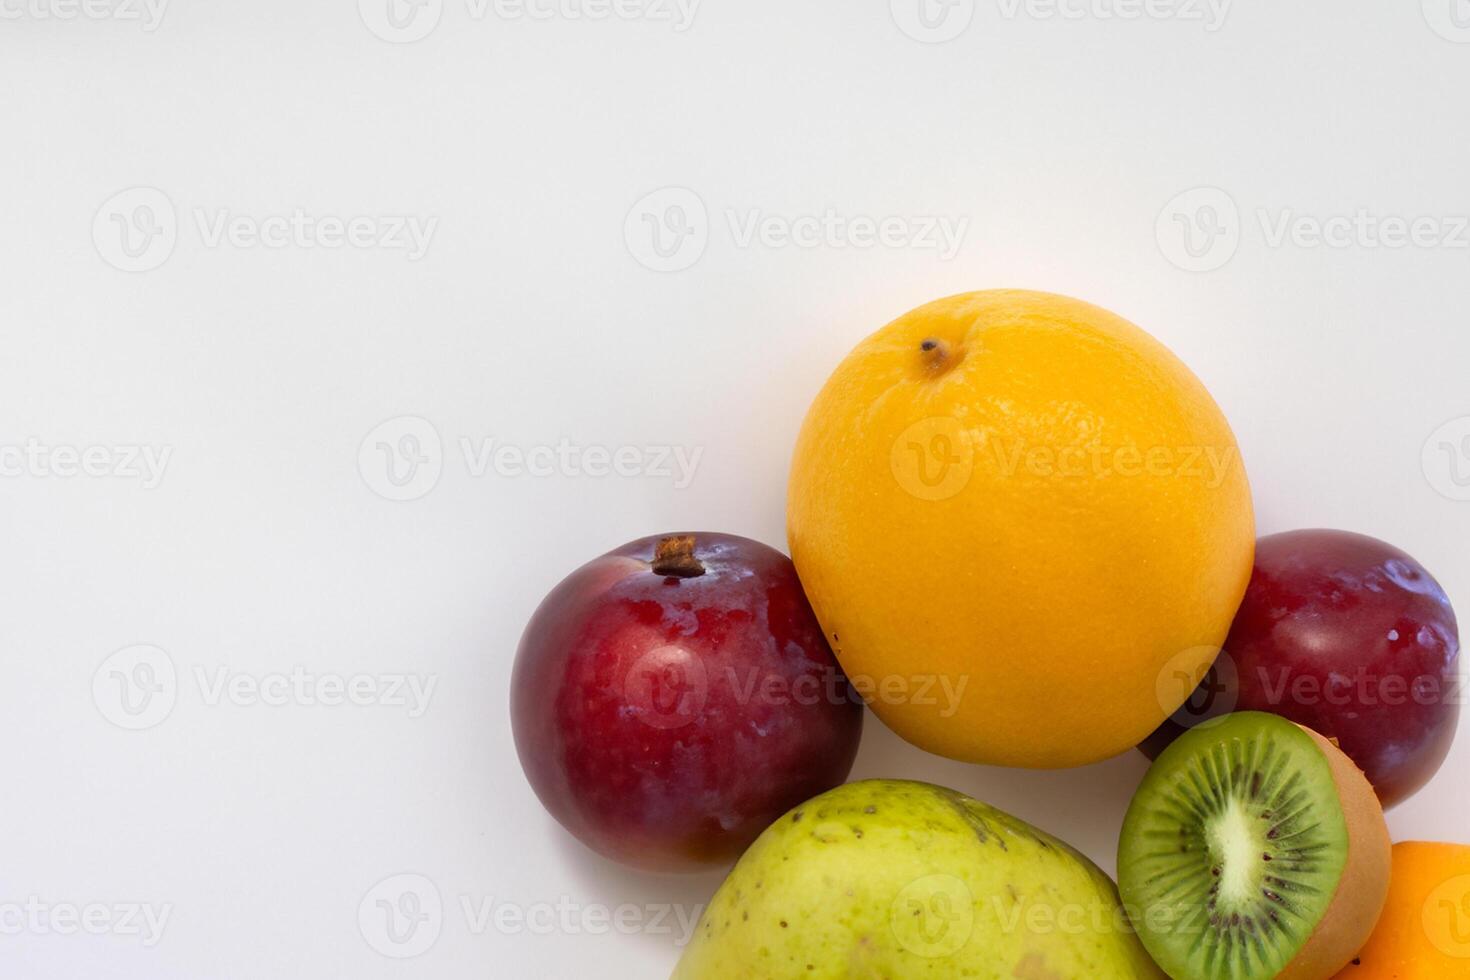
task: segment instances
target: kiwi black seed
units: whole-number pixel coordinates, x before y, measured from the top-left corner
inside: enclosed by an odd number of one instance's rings
[[[1194,980],[1266,980],[1281,973],[1307,944],[1332,903],[1348,861],[1349,829],[1331,766],[1309,732],[1275,716],[1249,712],[1232,715],[1190,731],[1162,754],[1145,778],[1126,816],[1119,852],[1119,884],[1123,900],[1146,947],[1169,976]]]

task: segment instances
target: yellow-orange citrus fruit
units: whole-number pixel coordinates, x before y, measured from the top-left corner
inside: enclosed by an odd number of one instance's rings
[[[1074,298],[1007,289],[960,295],[924,305],[868,337],[838,366],[806,416],[795,450],[788,499],[788,541],[804,586],[849,678],[886,724],[912,743],[945,756],[977,762],[1043,768],[1074,766],[1110,757],[1138,743],[1185,700],[1218,652],[1250,577],[1255,529],[1248,483],[1234,436],[1218,407],[1195,376],[1165,347],[1126,320]]]
[[[1470,980],[1470,846],[1443,843],[1405,842],[1394,845],[1392,852],[1392,872],[1387,901],[1371,939],[1352,964],[1337,975],[1338,980]]]

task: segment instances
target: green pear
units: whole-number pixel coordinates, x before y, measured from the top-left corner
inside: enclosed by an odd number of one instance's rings
[[[850,978],[966,978],[970,980],[1159,980],[1163,978],[1132,931],[1113,882],[1087,858],[1064,843],[1007,814],[949,789],[912,781],[874,780],[843,785],[794,809],[768,828],[742,857],[708,906],[674,973],[674,980],[846,980]]]

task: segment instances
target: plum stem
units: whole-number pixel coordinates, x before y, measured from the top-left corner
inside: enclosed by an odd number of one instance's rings
[[[705,574],[706,568],[694,554],[695,540],[694,535],[676,535],[662,538],[657,544],[652,565],[653,572],[664,577],[691,578]]]

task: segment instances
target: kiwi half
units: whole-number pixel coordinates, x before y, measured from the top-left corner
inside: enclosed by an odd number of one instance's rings
[[[1193,729],[1162,753],[1146,776],[1127,813],[1120,843],[1117,869],[1121,896],[1140,938],[1159,966],[1175,980],[1325,980],[1347,965],[1367,941],[1385,901],[1390,871],[1390,843],[1380,804],[1362,772],[1328,740],[1277,716],[1243,711]]]

